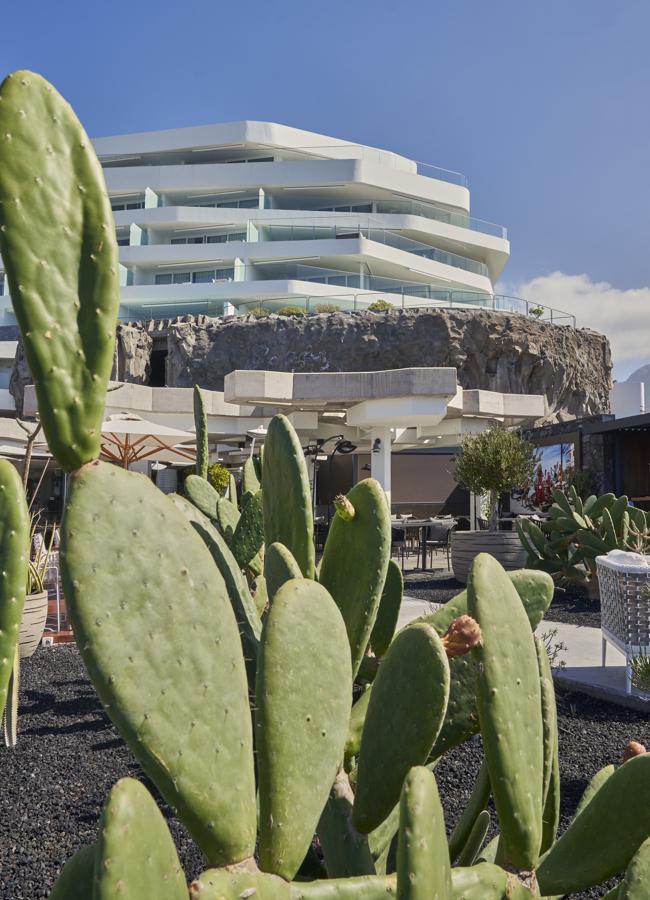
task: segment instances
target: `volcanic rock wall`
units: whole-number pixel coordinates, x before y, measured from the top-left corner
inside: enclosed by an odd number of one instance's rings
[[[187,388],[197,383],[207,389],[222,390],[225,375],[236,369],[260,369],[307,372],[376,370],[417,366],[456,366],[461,386],[513,393],[545,394],[548,404],[547,422],[558,422],[608,411],[611,380],[610,345],[604,336],[590,330],[555,325],[522,316],[475,310],[427,309],[382,312],[327,313],[303,316],[217,319],[188,317],[166,323],[120,324],[118,328],[114,377],[120,380],[147,383],[152,351],[167,348],[166,385]],[[10,384],[20,410],[22,406],[22,389],[31,379],[20,346]]]

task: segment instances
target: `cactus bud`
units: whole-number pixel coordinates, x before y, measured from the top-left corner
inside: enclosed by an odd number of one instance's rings
[[[625,763],[632,758],[646,753],[646,747],[639,742],[632,740],[626,745],[623,755],[623,763]]]
[[[345,521],[350,521],[354,518],[355,512],[354,507],[350,501],[345,495],[339,494],[334,499],[334,504],[337,514]]]
[[[461,615],[452,622],[447,631],[442,638],[442,642],[448,658],[452,658],[466,654],[481,642],[481,630],[479,625],[473,618],[468,615]]]

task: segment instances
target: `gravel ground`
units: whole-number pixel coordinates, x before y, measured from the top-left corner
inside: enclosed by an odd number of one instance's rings
[[[545,617],[545,621],[600,628],[600,601],[588,599],[585,589],[572,585],[566,588],[557,588],[551,605]],[[404,591],[410,596],[436,603],[444,603],[463,590],[463,586],[447,573],[442,574],[407,572],[405,576],[405,584]]]
[[[47,897],[61,865],[77,848],[96,840],[100,808],[112,784],[126,774],[144,779],[138,767],[102,711],[75,647],[63,647],[40,651],[23,666],[19,747],[12,751],[0,747],[0,900],[39,900]],[[650,721],[642,714],[576,694],[558,693],[562,790],[562,828],[569,822],[589,775],[606,763],[619,761],[623,747],[631,737],[650,745]],[[453,826],[471,790],[472,782],[480,763],[481,744],[477,739],[447,755],[436,772],[449,826]],[[183,827],[168,819],[189,881],[202,867],[200,856]],[[596,890],[572,896],[585,899],[599,897],[604,892]]]

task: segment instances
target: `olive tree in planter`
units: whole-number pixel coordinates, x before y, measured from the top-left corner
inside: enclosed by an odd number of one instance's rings
[[[474,557],[480,552],[487,552],[495,556],[506,569],[516,569],[525,566],[526,556],[516,531],[498,531],[499,499],[502,494],[531,482],[537,462],[537,455],[533,446],[525,441],[515,432],[508,431],[501,427],[496,427],[480,434],[468,437],[464,440],[455,462],[454,478],[458,483],[476,495],[489,495],[488,531],[453,532],[451,542],[452,568],[455,576],[460,582],[465,582]]]

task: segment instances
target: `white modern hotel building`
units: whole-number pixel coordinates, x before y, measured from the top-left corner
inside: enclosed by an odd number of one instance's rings
[[[494,285],[509,257],[506,228],[471,217],[468,183],[462,175],[412,161],[395,153],[271,123],[246,121],[95,139],[94,144],[103,166],[114,215],[121,262],[121,318],[129,320],[158,319],[187,314],[225,315],[294,306],[317,311],[321,308],[362,309],[381,298],[397,306],[473,306],[528,312],[532,303],[494,295]],[[12,320],[9,297],[0,266],[0,317],[5,324]]]

